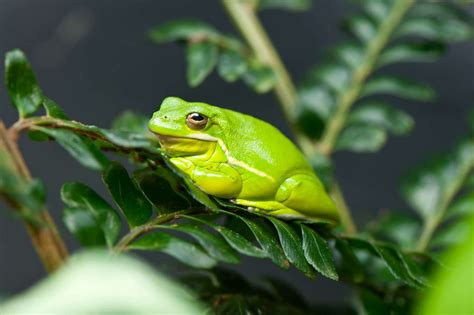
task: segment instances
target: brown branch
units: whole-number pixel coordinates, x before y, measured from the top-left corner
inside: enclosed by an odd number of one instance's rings
[[[51,272],[59,268],[65,261],[68,255],[66,247],[48,210],[45,208],[40,211],[35,211],[39,209],[28,209],[32,213],[36,213],[38,224],[34,224],[24,220],[24,224],[29,234],[34,247],[44,266],[47,271]],[[24,161],[23,157],[20,152],[16,142],[10,137],[6,128],[2,121],[0,121],[0,151],[4,153],[8,161],[4,162],[9,164],[25,182],[31,181],[31,174]],[[21,212],[26,210],[17,205],[16,211]]]

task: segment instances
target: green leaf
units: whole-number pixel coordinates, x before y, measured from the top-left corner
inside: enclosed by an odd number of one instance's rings
[[[431,87],[417,82],[391,76],[378,76],[371,79],[366,83],[361,93],[361,97],[365,97],[376,94],[388,94],[403,98],[416,100],[419,101],[432,101],[435,97],[435,92]]]
[[[86,209],[82,208],[66,207],[63,212],[63,221],[70,233],[74,235],[75,239],[83,246],[87,247],[96,246],[104,246],[106,243],[104,236],[104,232],[91,212]]]
[[[371,232],[379,238],[383,238],[396,243],[406,248],[411,248],[419,236],[420,228],[421,228],[419,220],[411,216],[399,213],[390,212],[377,222],[373,223],[376,227],[371,229]]]
[[[134,111],[127,110],[114,119],[112,123],[112,130],[116,130],[129,132],[142,133],[148,133],[148,125],[149,117],[144,115],[133,112]]]
[[[313,278],[316,276],[314,270],[306,260],[305,255],[301,246],[302,241],[301,238],[294,230],[291,226],[276,218],[268,217],[268,220],[270,220],[276,229],[284,252],[289,261],[298,269],[305,273],[308,277]]]
[[[169,213],[190,208],[191,206],[190,202],[185,194],[184,189],[176,176],[168,169],[162,166],[158,166],[154,171],[147,168],[140,170],[134,172],[133,177],[139,185],[141,189],[153,205],[155,206],[159,213]]]
[[[192,224],[187,224],[181,223],[161,227],[168,228],[188,234],[196,240],[207,252],[211,257],[217,259],[215,260],[222,261],[228,263],[236,264],[240,262],[240,258],[236,253],[226,242],[223,238],[219,235],[214,234],[205,229],[202,225]]]
[[[403,111],[396,109],[384,103],[376,101],[370,101],[356,107],[349,115],[347,121],[348,124],[359,125],[365,125],[381,127],[397,135],[403,135],[409,133],[412,129],[414,125],[414,121],[413,118]]]
[[[11,51],[7,52],[5,59],[5,80],[8,93],[13,104],[18,111],[21,118],[23,118],[33,115],[39,108],[43,101],[43,94],[38,84],[32,69],[25,55],[21,50],[16,49]]]
[[[203,220],[199,218],[191,216],[182,216],[184,217],[207,225],[213,228],[222,235],[222,236],[232,248],[241,253],[245,255],[253,257],[262,258],[267,257],[265,252],[260,248],[256,246],[251,242],[244,236],[231,229],[221,225],[212,222],[208,220]]]
[[[167,22],[160,25],[151,29],[148,34],[150,39],[154,42],[158,43],[171,42],[181,40],[199,39],[208,38],[214,38],[219,35],[216,29],[208,24],[198,20],[189,20],[179,20]]]
[[[379,24],[383,22],[387,17],[390,13],[392,3],[389,1],[367,0],[361,0],[363,1],[359,1],[363,8],[366,13],[374,20]]]
[[[335,47],[331,53],[339,60],[344,64],[352,69],[358,68],[363,61],[365,53],[363,47],[359,44],[352,42],[345,42]]]
[[[467,215],[474,214],[474,190],[473,190],[459,198],[448,208],[446,216],[447,219],[450,218],[454,217]]]
[[[376,152],[383,146],[386,141],[387,135],[383,129],[379,127],[367,125],[365,126],[353,125],[344,129],[339,136],[336,142],[335,148],[338,150],[347,150],[355,152]]]
[[[334,174],[334,166],[331,160],[326,156],[322,154],[313,154],[310,158],[309,162],[310,162],[314,170],[325,186],[327,191],[328,191],[335,181]]]
[[[106,241],[108,246],[113,246],[120,235],[121,227],[121,221],[119,216],[115,210],[101,197],[93,190],[89,187],[78,182],[71,182],[63,185],[61,191],[61,200],[68,206],[70,218],[64,221],[71,220],[71,224],[75,224],[73,220],[77,219],[81,219],[86,216],[93,220],[95,227],[100,229]]]
[[[273,70],[266,66],[258,64],[251,64],[250,66],[244,74],[242,78],[245,83],[251,87],[258,93],[265,93],[272,89],[276,81],[276,76]]]
[[[399,36],[413,36],[425,38],[431,40],[436,40],[449,43],[453,42],[464,41],[472,38],[473,33],[472,29],[472,25],[463,21],[449,18],[416,17],[412,17],[403,21],[401,25],[397,28],[396,35]]]
[[[161,251],[175,258],[185,264],[197,268],[203,268],[207,269],[215,266],[217,262],[206,254],[198,245],[192,243],[162,232],[154,232],[144,236],[130,245],[128,248],[140,250],[146,250]]]
[[[338,280],[338,274],[337,274],[332,253],[326,241],[320,236],[312,229],[300,223],[302,233],[303,243],[303,247],[304,255],[309,263],[319,272],[323,275],[333,280]]]
[[[103,172],[102,178],[108,190],[113,197],[116,203],[123,212],[130,226],[135,227],[146,223],[150,218],[153,212],[152,206],[142,191],[138,189],[136,184],[131,179],[126,169],[119,162],[111,162],[109,166]]]
[[[469,225],[467,221],[463,220],[457,220],[444,226],[437,230],[430,243],[430,248],[434,249],[438,249],[440,248],[444,249],[459,245],[468,237],[469,233]]]
[[[345,24],[345,28],[358,39],[362,42],[366,44],[372,41],[377,34],[377,30],[376,26],[373,21],[371,21],[368,17],[359,15],[358,16],[354,16],[347,20]]]
[[[430,62],[438,60],[443,54],[445,50],[445,46],[441,43],[437,42],[422,42],[420,43],[404,43],[398,44],[392,47],[387,48],[380,56],[377,63],[379,67],[394,63],[401,62]]]
[[[221,211],[228,214],[229,214],[238,218],[244,222],[248,227],[251,231],[260,245],[267,255],[275,264],[284,269],[289,269],[289,263],[280,245],[277,240],[277,237],[266,223],[260,218],[248,218],[225,211]]]
[[[186,57],[188,66],[187,71],[187,79],[188,83],[191,87],[195,87],[204,81],[204,80],[212,71],[216,65],[218,60],[218,49],[216,45],[212,43],[206,42],[199,42],[197,43],[192,43],[188,44]]]
[[[247,70],[247,63],[245,59],[241,56],[239,52],[232,50],[225,50],[220,54],[218,66],[218,72],[221,77],[225,80],[229,82],[233,82],[240,78]]]
[[[68,116],[65,113],[59,105],[51,99],[45,96],[43,98],[43,102],[42,104],[45,109],[48,116],[65,120],[69,120]]]
[[[339,93],[345,90],[350,85],[351,81],[351,73],[349,69],[345,65],[339,64],[327,64],[323,66],[315,69],[309,74],[314,80],[322,82],[328,86],[333,91]]]
[[[365,276],[364,269],[359,260],[355,254],[352,248],[347,241],[341,238],[336,238],[335,247],[339,256],[338,262],[338,266],[342,273],[353,279],[354,282],[357,283],[363,280]]]
[[[297,11],[304,11],[310,9],[311,5],[311,0],[261,0],[258,2],[260,10],[261,9],[276,8]]]
[[[35,126],[33,130],[39,131],[53,138],[81,164],[86,167],[96,170],[102,170],[106,168],[110,162],[108,159],[91,140],[83,136],[78,135],[71,131],[63,129],[51,129]]]

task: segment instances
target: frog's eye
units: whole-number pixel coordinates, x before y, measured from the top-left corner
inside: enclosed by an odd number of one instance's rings
[[[195,130],[199,130],[204,129],[208,121],[207,117],[199,113],[193,112],[195,113],[190,113],[186,118],[186,123],[188,127]]]

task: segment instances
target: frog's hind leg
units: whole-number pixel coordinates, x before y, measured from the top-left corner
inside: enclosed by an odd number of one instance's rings
[[[333,220],[337,220],[338,216],[337,210],[334,203],[325,191],[324,187],[317,177],[304,174],[297,174],[286,179],[280,186],[276,194],[275,199],[278,202],[307,218],[327,218]]]

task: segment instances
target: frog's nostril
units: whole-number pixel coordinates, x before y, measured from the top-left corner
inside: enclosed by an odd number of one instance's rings
[[[163,117],[165,120],[169,118],[167,117],[169,116],[165,115]]]

